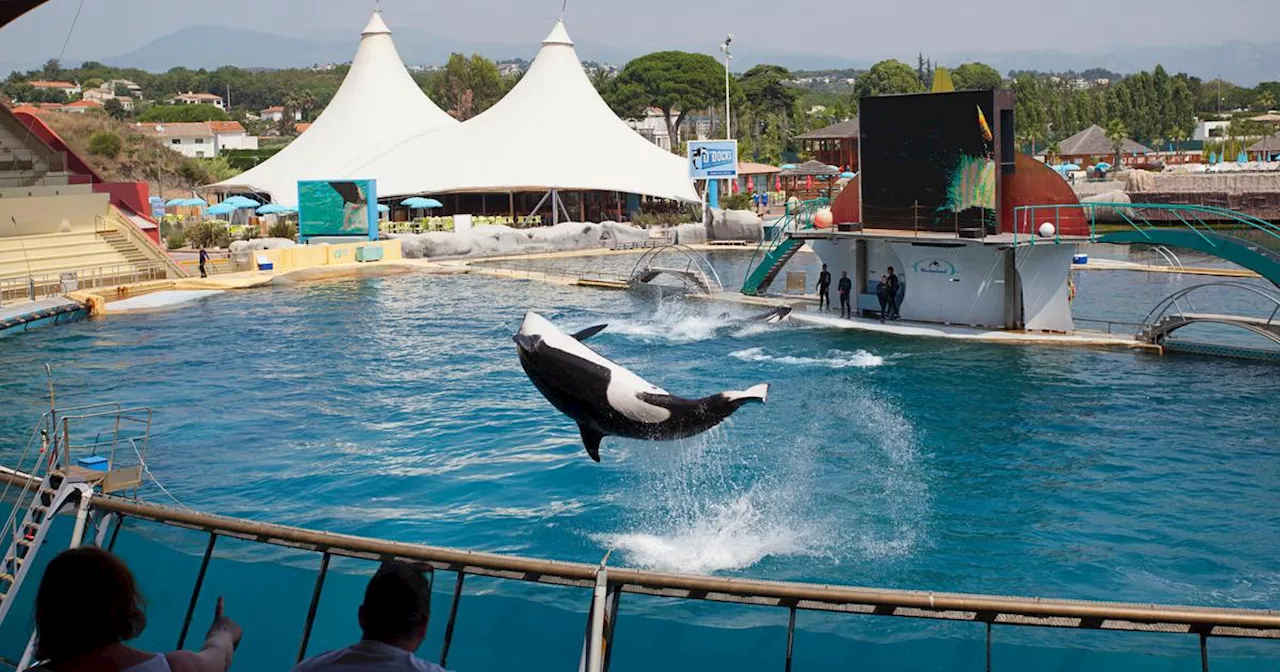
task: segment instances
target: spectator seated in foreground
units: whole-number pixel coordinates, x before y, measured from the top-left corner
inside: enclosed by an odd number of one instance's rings
[[[400,561],[389,561],[383,563],[366,588],[364,599],[358,610],[358,619],[362,632],[362,640],[352,646],[324,653],[300,663],[293,668],[293,672],[348,672],[365,671],[446,672],[439,666],[414,656],[425,638],[429,618],[431,586],[421,569]]]
[[[149,653],[127,646],[123,643],[139,636],[145,628],[144,600],[128,567],[110,552],[94,547],[82,547],[64,551],[52,559],[46,568],[36,595],[35,618],[37,635],[35,659],[42,662],[31,670],[66,672],[226,672],[232,663],[233,653],[241,638],[241,627],[223,615],[223,599],[218,597],[212,623],[201,652],[179,651],[162,654]]]

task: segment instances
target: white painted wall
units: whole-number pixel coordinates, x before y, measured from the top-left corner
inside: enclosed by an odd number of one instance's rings
[[[1065,244],[1036,245],[1017,249],[1016,262],[1022,288],[1024,329],[1035,331],[1069,332],[1074,329],[1070,306],[1067,279],[1070,272],[1071,260],[1077,249],[1077,245]]]

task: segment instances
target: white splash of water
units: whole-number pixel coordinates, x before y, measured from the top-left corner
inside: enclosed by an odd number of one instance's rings
[[[782,356],[770,355],[762,347],[754,347],[729,353],[729,356],[745,361],[754,362],[767,362],[797,366],[822,366],[835,369],[850,368],[867,368],[881,366],[886,362],[883,357],[861,350],[850,352],[834,349],[827,352],[825,357],[818,358],[810,357]]]
[[[727,328],[735,325],[740,327],[730,335],[739,338],[755,336],[779,328],[777,324],[755,323],[741,323],[747,316],[701,306],[695,307],[678,298],[660,300],[652,316],[641,320],[618,320],[610,322],[609,332],[634,337],[648,342],[659,341],[678,343],[698,342],[715,338]]]

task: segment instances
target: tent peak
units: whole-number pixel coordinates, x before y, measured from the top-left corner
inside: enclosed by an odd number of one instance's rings
[[[566,30],[563,19],[558,19],[555,25],[549,34],[542,42],[543,46],[555,44],[573,46],[574,44]]]
[[[381,16],[381,10],[379,9],[374,11],[368,23],[361,33],[362,36],[367,36],[379,34],[391,34],[391,30],[386,25]]]

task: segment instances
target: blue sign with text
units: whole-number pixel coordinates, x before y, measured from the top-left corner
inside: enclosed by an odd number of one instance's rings
[[[737,140],[715,140],[713,141],[692,141],[688,143],[688,151],[689,173],[691,179],[714,179],[737,178]]]

